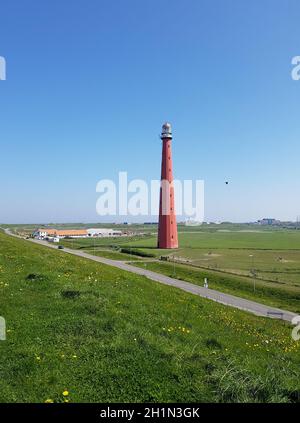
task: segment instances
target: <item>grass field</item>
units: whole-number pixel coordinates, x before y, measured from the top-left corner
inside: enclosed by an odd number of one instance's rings
[[[95,249],[85,249],[84,252],[97,256],[108,258],[113,260],[126,261],[139,261],[142,259],[141,258],[135,255],[125,254],[127,253],[121,253],[112,249],[106,250],[97,248]]]
[[[168,263],[158,261],[156,262],[143,262],[142,260],[133,264],[140,267],[160,273],[198,285],[203,286],[205,276],[208,280],[209,284],[209,288],[244,298],[250,299],[268,305],[300,313],[300,289],[292,286],[272,283],[267,283],[264,281],[251,278],[232,275],[217,271],[195,268],[188,265],[168,262]]]
[[[257,278],[278,282],[288,285],[292,285],[300,287],[300,250],[258,250],[236,249],[220,249],[216,250],[204,249],[199,250],[192,249],[188,251],[179,251],[174,254],[177,258],[183,257],[188,259],[194,266],[205,267],[221,270],[228,272],[247,276],[251,275],[251,269],[254,269]]]
[[[181,279],[192,281],[203,285],[203,274],[210,278],[211,286],[219,290],[284,308],[299,312],[300,279],[300,231],[295,229],[288,229],[279,227],[257,226],[249,224],[223,224],[221,225],[205,225],[192,227],[183,225],[178,225],[180,249],[174,250],[160,250],[156,248],[156,225],[131,225],[131,230],[137,234],[130,237],[112,238],[61,240],[62,245],[72,248],[82,249],[93,254],[118,260],[130,260],[138,258],[133,253],[147,254],[155,257],[168,256],[169,260],[188,264],[190,269],[180,270]],[[151,264],[152,268],[163,273],[169,273],[168,268],[162,264]],[[130,253],[126,254],[121,252],[121,248]]]
[[[186,232],[179,232],[179,241],[180,249],[246,249],[265,250],[269,249],[276,250],[300,250],[300,231],[292,230],[272,230],[257,231],[225,230],[218,229],[213,231],[199,231],[201,230]],[[146,238],[146,240],[143,239],[134,241],[130,241],[130,245],[137,247],[152,248],[156,248],[156,236]]]
[[[157,401],[270,402],[275,401],[290,402],[299,401],[300,384],[299,379],[299,343],[291,339],[291,327],[281,321],[259,318],[148,280],[142,277],[72,256],[0,234],[0,314],[7,319],[7,341],[0,341],[0,402],[56,402]]]
[[[114,237],[104,238],[106,237],[100,238],[85,238],[69,239],[65,238],[60,241],[61,244],[67,247],[75,249],[91,249],[95,247],[104,247],[108,248],[113,247],[118,247],[130,243],[134,243],[137,241],[141,240],[141,237],[137,236],[130,237]],[[147,236],[142,238],[145,240],[148,238]]]
[[[179,250],[157,250],[156,245],[156,236],[138,240],[131,240],[125,245],[140,249],[158,256],[162,255],[171,255],[175,258],[188,261],[195,266],[243,276],[253,276],[257,279],[283,284],[289,286],[300,287],[300,231],[280,229],[270,230],[252,231],[246,230],[219,230],[187,232],[179,233]]]

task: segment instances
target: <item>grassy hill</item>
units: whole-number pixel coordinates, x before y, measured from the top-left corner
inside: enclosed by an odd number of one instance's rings
[[[145,268],[172,277],[192,283],[196,285],[203,286],[204,278],[208,278],[209,288],[265,304],[271,306],[295,312],[300,314],[300,290],[299,286],[288,285],[277,283],[263,281],[263,280],[229,274],[222,271],[218,271],[202,269],[197,268],[190,265],[159,261],[153,262],[140,260],[133,263],[135,266]],[[255,291],[254,288],[254,280],[255,282]]]
[[[7,321],[7,341],[0,341],[0,402],[37,402],[160,401],[211,401],[215,402],[248,401],[268,402],[272,401],[299,402],[300,385],[299,378],[299,343],[291,339],[291,327],[280,321],[259,318],[148,280],[148,279],[96,263],[0,234],[0,313]]]

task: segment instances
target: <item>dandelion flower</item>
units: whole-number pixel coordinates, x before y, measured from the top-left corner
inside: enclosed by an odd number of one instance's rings
[[[62,395],[66,397],[67,395],[68,397],[69,393],[66,389],[65,391],[63,391]]]
[[[53,399],[47,399],[43,402],[48,403],[54,403]]]

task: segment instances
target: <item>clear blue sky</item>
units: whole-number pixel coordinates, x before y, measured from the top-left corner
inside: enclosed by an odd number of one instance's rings
[[[0,179],[0,222],[26,222],[101,221],[95,211],[97,180],[104,178],[116,179],[119,171],[127,170],[130,178],[159,179],[161,146],[158,136],[162,124],[166,119],[173,124],[173,156],[175,177],[183,179],[204,179],[206,188],[205,216],[207,220],[246,221],[266,217],[295,220],[300,213],[299,177],[300,139],[300,81],[291,80],[291,58],[300,54],[300,4],[298,0],[168,0],[50,0],[5,0],[1,3],[0,22],[0,54],[7,60],[7,81],[0,81],[0,128],[1,156]]]

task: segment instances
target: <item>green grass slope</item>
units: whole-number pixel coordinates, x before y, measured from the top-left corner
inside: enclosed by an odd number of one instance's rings
[[[298,313],[300,313],[300,289],[297,287],[270,282],[266,282],[262,280],[228,274],[218,271],[201,269],[188,265],[169,262],[141,262],[133,263],[137,267],[146,268],[153,271],[198,285],[203,286],[205,277],[208,278],[209,288],[265,304],[271,306],[280,308]]]
[[[248,401],[268,402],[273,401],[293,402],[299,400],[299,343],[291,339],[291,327],[282,322],[260,318],[209,301],[119,270],[53,250],[0,234],[0,313],[7,321],[7,341],[0,341],[0,402],[53,402],[158,401],[211,401],[215,402]]]

